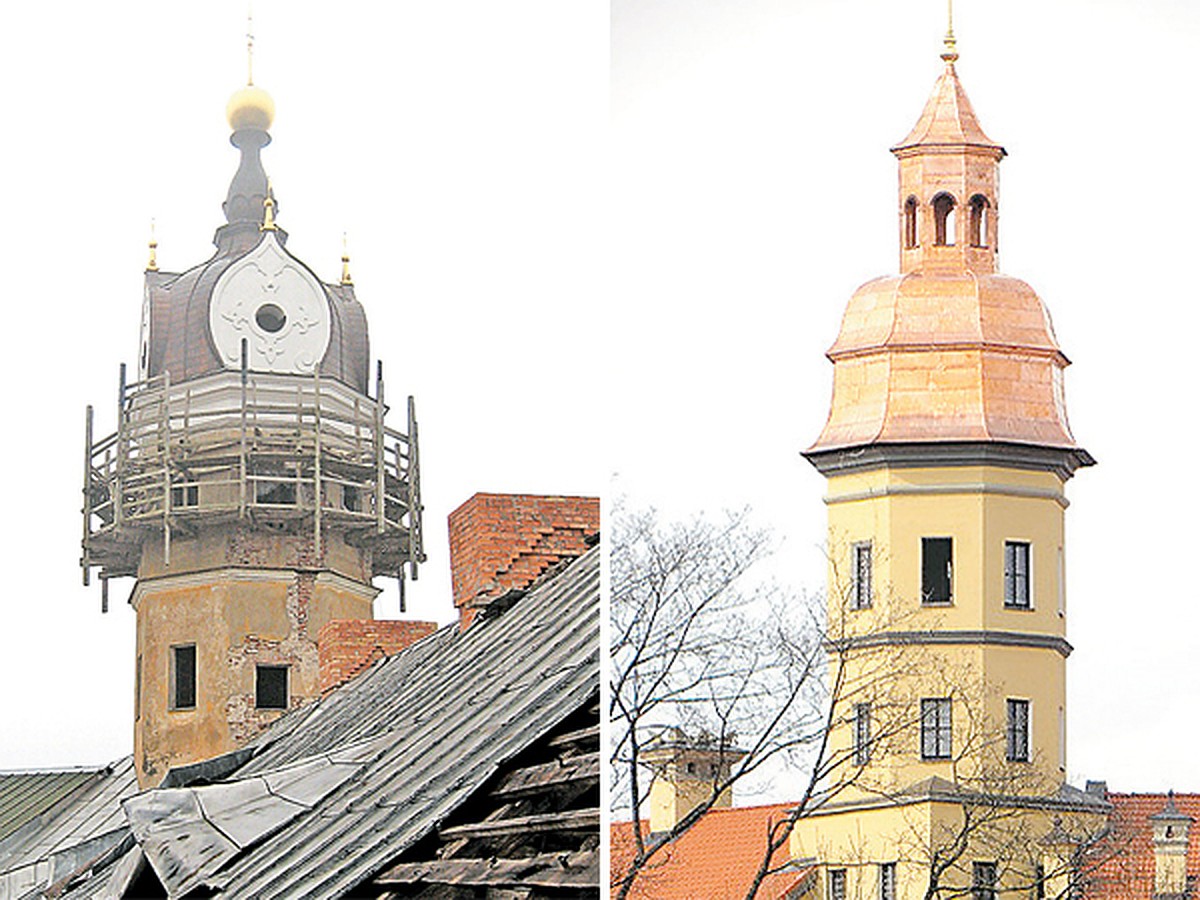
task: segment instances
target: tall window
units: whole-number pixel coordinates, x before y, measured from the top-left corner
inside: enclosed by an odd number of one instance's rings
[[[975,247],[987,247],[989,243],[989,233],[990,229],[989,214],[990,208],[988,200],[983,195],[975,194],[970,201],[969,232],[969,243]]]
[[[854,711],[854,751],[855,763],[859,765],[865,765],[870,761],[871,743],[871,728],[870,705],[865,703],[855,704]]]
[[[879,868],[879,900],[896,900],[896,864],[893,862],[881,864]]]
[[[852,608],[858,610],[870,608],[872,601],[872,544],[868,542],[855,543],[852,549],[853,561]]]
[[[955,241],[955,199],[947,193],[940,193],[934,197],[932,202],[935,227],[935,244],[946,246],[953,245]]]
[[[918,202],[915,196],[909,196],[905,202],[904,213],[904,245],[906,249],[915,248],[918,244],[917,219]]]
[[[952,602],[952,538],[922,538],[922,602],[927,604]]]
[[[256,681],[255,706],[259,709],[286,709],[288,705],[288,667],[277,665],[256,665]]]
[[[171,709],[191,709],[196,707],[196,648],[194,644],[174,646],[171,649],[171,668],[170,677]]]
[[[1029,738],[1030,724],[1029,714],[1030,706],[1029,700],[1007,699],[1007,724],[1006,729],[1007,759],[1011,761],[1028,762],[1030,758],[1030,742]]]
[[[973,890],[972,895],[975,900],[995,900],[996,896],[997,866],[995,862],[974,862],[973,867]]]
[[[829,900],[846,900],[846,869],[830,869],[828,874]]]
[[[1026,542],[1005,541],[1004,602],[1006,607],[1022,609],[1029,609],[1031,605],[1030,578],[1030,544]]]
[[[1037,863],[1035,870],[1035,886],[1034,897],[1038,900],[1045,900],[1046,896],[1045,871],[1043,864]]]
[[[951,702],[950,698],[927,698],[921,700],[921,757],[927,760],[950,759],[952,750]]]

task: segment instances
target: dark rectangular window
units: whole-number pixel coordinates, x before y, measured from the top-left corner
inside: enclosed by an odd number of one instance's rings
[[[832,869],[828,871],[829,881],[829,900],[846,900],[846,869]]]
[[[973,867],[973,890],[972,895],[975,900],[995,900],[996,896],[997,866],[992,862],[974,862]]]
[[[256,665],[256,676],[255,705],[257,709],[286,709],[288,705],[288,667],[273,665]]]
[[[871,724],[870,715],[870,704],[855,704],[854,711],[854,750],[855,764],[864,765],[868,763],[870,759]]]
[[[1030,705],[1029,700],[1007,699],[1007,725],[1006,729],[1007,759],[1011,761],[1029,762],[1030,758],[1030,745],[1029,734],[1030,726],[1029,713]]]
[[[922,603],[948,603],[952,601],[952,538],[927,537],[922,539]]]
[[[1012,608],[1027,609],[1031,607],[1030,577],[1030,544],[1026,542],[1005,541],[1004,600],[1006,606]]]
[[[861,542],[853,545],[852,552],[853,579],[851,604],[853,609],[860,610],[869,608],[872,604],[872,546],[870,542]]]
[[[170,687],[171,688],[171,709],[193,709],[196,705],[196,646],[192,644],[172,647]]]
[[[921,757],[926,760],[949,759],[952,751],[951,701],[949,698],[927,698],[921,700]]]
[[[171,504],[172,508],[193,507],[198,505],[198,484],[192,483],[190,484],[178,484],[172,487],[171,492]]]
[[[881,863],[879,871],[879,900],[896,900],[896,863]]]
[[[1045,873],[1044,867],[1041,863],[1037,863],[1035,871],[1035,889],[1034,894],[1035,900],[1045,900],[1046,896]]]

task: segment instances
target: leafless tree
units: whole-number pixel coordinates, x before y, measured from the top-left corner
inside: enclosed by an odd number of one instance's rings
[[[610,688],[612,798],[615,817],[629,816],[631,854],[612,874],[612,896],[625,900],[640,877],[652,877],[655,866],[668,857],[672,843],[697,823],[728,790],[778,761],[787,761],[803,786],[794,806],[764,834],[763,854],[745,896],[753,899],[798,818],[831,801],[858,777],[854,747],[831,740],[858,699],[873,702],[872,741],[882,745],[910,723],[911,709],[888,702],[889,686],[905,676],[908,666],[896,653],[876,650],[853,666],[846,664],[859,652],[828,624],[823,597],[786,594],[754,576],[771,549],[767,534],[748,525],[746,512],[729,514],[719,521],[698,519],[685,523],[662,523],[654,512],[617,509],[612,526]],[[731,765],[717,765],[703,799],[664,834],[646,835],[637,822],[652,781],[643,757],[649,745],[667,725],[704,736]]]

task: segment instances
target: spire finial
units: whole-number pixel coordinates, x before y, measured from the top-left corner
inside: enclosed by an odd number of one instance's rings
[[[157,260],[157,250],[158,244],[156,239],[155,226],[155,221],[152,217],[150,225],[150,238],[148,243],[149,251],[149,259],[146,267],[147,271],[158,271]]]
[[[247,86],[253,86],[253,44],[254,40],[253,31],[252,6],[248,0],[247,7],[247,31],[246,35],[247,41]]]
[[[341,285],[352,285],[353,283],[349,267],[349,258],[346,233],[343,231],[343,251],[341,259],[342,262]]]
[[[953,0],[947,0],[947,31],[943,39],[944,49],[941,58],[947,62],[952,63],[958,59],[953,26]]]
[[[273,192],[270,179],[268,177],[267,184],[267,189],[264,201],[264,216],[263,221],[260,227],[260,231],[277,231],[278,229],[274,220],[274,211],[275,203],[273,197]]]

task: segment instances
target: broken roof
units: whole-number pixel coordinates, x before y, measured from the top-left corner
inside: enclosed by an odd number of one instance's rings
[[[320,701],[290,713],[246,749],[172,773],[162,786],[128,798],[122,805],[136,845],[64,896],[98,896],[99,884],[128,884],[140,853],[172,897],[207,889],[217,895],[296,898],[339,896],[377,874],[437,828],[506,765],[594,700],[599,690],[599,547],[593,549],[544,579],[508,609],[484,614],[466,631],[450,625],[376,665]]]

